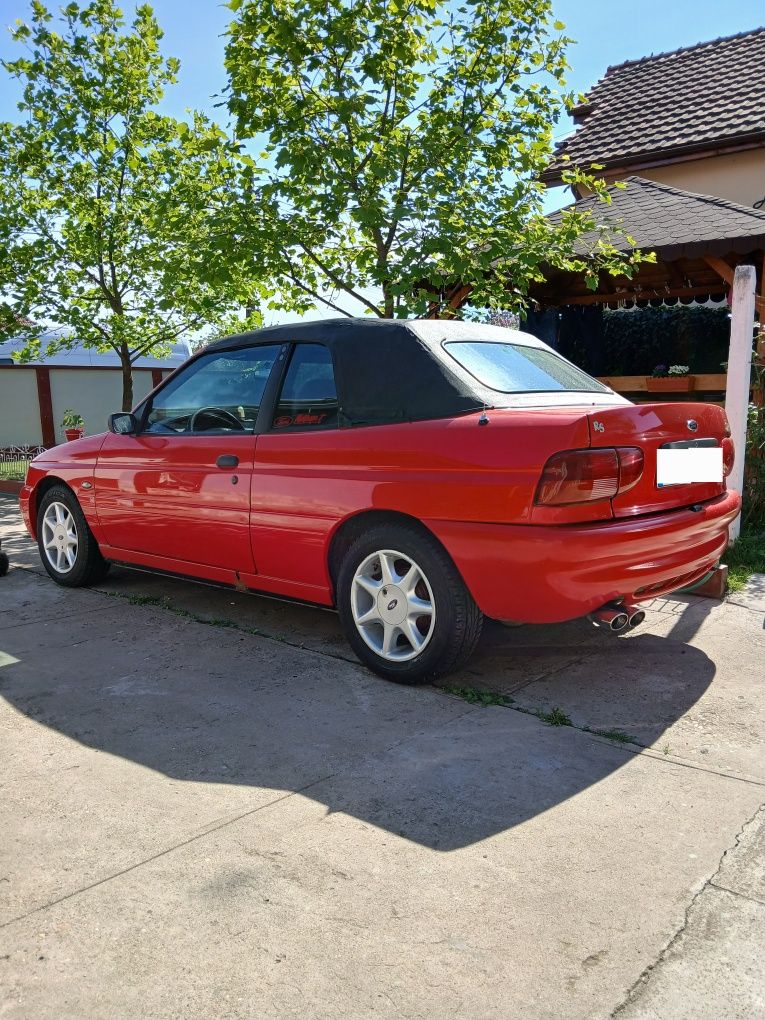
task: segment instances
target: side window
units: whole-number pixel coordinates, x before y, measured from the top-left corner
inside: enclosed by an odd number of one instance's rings
[[[181,372],[154,397],[144,424],[144,432],[165,434],[243,431],[252,432],[269,375],[281,349],[280,345],[272,344],[230,351],[212,352],[199,358]]]
[[[316,343],[299,344],[294,348],[275,411],[272,428],[281,430],[292,428],[321,427],[338,427],[338,403],[331,354],[326,346]]]

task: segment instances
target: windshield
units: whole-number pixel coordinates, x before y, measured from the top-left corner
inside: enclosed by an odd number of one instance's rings
[[[610,389],[551,351],[540,348],[502,342],[476,341],[448,341],[443,344],[446,351],[466,370],[485,386],[497,391],[507,393],[577,391],[607,393]]]

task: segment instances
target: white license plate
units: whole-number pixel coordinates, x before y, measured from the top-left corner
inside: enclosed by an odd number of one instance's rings
[[[706,448],[657,449],[657,486],[661,487],[685,484],[712,482],[721,483],[723,478],[722,447],[704,447]]]

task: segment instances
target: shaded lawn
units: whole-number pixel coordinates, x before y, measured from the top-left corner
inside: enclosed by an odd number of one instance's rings
[[[26,473],[30,461],[25,459],[20,460],[0,461],[0,479],[4,479],[18,481],[25,481]]]
[[[765,573],[765,532],[752,529],[745,529],[741,534],[738,540],[727,551],[723,557],[723,562],[729,566],[728,585],[728,590],[733,592],[741,590],[752,573]]]

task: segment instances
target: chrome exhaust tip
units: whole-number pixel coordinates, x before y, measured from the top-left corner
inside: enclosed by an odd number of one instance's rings
[[[640,609],[630,612],[629,619],[629,629],[634,629],[645,621],[645,612]]]
[[[604,607],[589,615],[595,624],[614,633],[618,633],[628,627],[630,622],[630,618],[628,612],[622,607]]]

